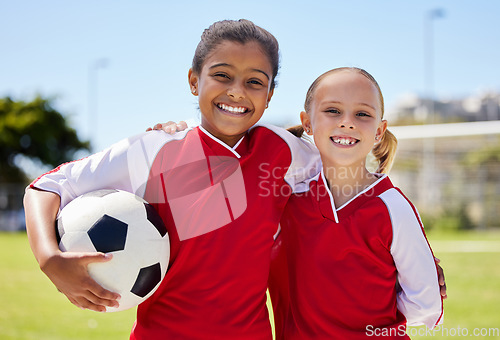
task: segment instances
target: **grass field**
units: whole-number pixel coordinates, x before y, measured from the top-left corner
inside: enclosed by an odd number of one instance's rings
[[[63,295],[59,293],[39,269],[32,255],[24,233],[0,233],[0,340],[17,339],[35,340],[56,339],[85,339],[100,340],[127,339],[135,317],[135,310],[116,313],[104,314],[80,310],[69,303]],[[498,332],[500,328],[500,233],[444,233],[432,232],[428,236],[436,255],[441,258],[445,271],[449,298],[445,302],[445,312],[444,325],[433,333],[425,333],[424,328],[413,328],[408,331],[413,339],[450,339],[467,334],[469,338],[480,339],[500,339]],[[473,336],[476,330],[486,336]]]
[[[422,336],[411,336],[412,339],[455,339],[459,336],[467,336],[474,339],[500,339],[500,280],[500,232],[481,233],[475,232],[444,234],[435,232],[427,234],[436,256],[442,260],[441,264],[445,270],[448,294],[448,299],[444,301],[444,324],[434,332],[434,336],[421,331]],[[492,335],[488,336],[474,336],[474,331],[477,327],[479,334],[486,334],[485,329]],[[415,329],[409,329],[409,335],[418,334]]]
[[[65,296],[59,293],[49,280],[39,269],[29,247],[25,233],[0,233],[0,271],[2,278],[0,282],[0,339],[45,340],[91,339],[96,340],[128,339],[135,317],[135,310],[130,310],[122,312],[105,314],[89,311],[83,311],[72,305]]]

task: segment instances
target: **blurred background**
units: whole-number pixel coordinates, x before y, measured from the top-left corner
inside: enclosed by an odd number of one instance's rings
[[[216,20],[247,18],[277,36],[281,49],[281,67],[276,91],[262,121],[286,127],[297,124],[307,88],[318,75],[338,66],[354,66],[366,69],[377,79],[383,91],[389,125],[400,141],[397,157],[391,176],[419,209],[436,256],[443,258],[450,294],[445,320],[450,328],[458,326],[500,327],[498,284],[500,280],[500,142],[500,2],[487,0],[467,1],[314,1],[153,1],[84,1],[0,1],[0,36],[2,44],[0,61],[0,231],[24,231],[22,197],[25,185],[44,172],[63,162],[82,157],[106,147],[121,139],[141,132],[158,122],[199,119],[196,98],[190,94],[186,76],[201,32]],[[17,278],[24,267],[26,274],[10,285],[11,293],[0,295],[0,305],[17,306],[0,310],[0,337],[11,339],[57,339],[58,330],[45,332],[50,322],[40,322],[40,327],[27,331],[23,322],[26,311],[18,306],[19,299],[27,299],[16,287],[35,282],[52,292],[51,284],[36,268],[24,234],[2,232],[0,240],[4,244],[0,270]],[[81,332],[88,331],[113,337],[96,324],[111,324],[79,311],[62,313],[83,319]],[[134,316],[129,313],[126,326],[117,321],[117,333],[126,338]],[[73,307],[62,299],[58,311]],[[27,303],[31,303],[41,296],[34,290]],[[12,261],[23,258],[23,265]],[[53,299],[61,299],[54,291]]]

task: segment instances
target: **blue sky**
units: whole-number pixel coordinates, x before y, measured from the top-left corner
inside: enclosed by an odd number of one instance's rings
[[[68,117],[82,138],[92,137],[96,149],[101,149],[123,138],[140,132],[157,122],[199,117],[196,100],[189,92],[187,74],[196,45],[203,30],[216,20],[246,18],[268,30],[277,37],[281,48],[281,67],[277,88],[269,108],[264,115],[263,122],[287,125],[297,123],[307,88],[320,73],[338,66],[356,66],[364,68],[374,75],[382,87],[388,112],[407,93],[426,94],[424,58],[424,20],[426,13],[435,8],[443,8],[445,17],[433,20],[434,44],[434,69],[433,94],[442,99],[473,95],[487,90],[500,91],[500,2],[487,0],[465,1],[384,1],[268,1],[261,0],[247,1],[94,1],[10,1],[2,0],[0,6],[0,35],[2,46],[0,56],[0,96],[9,96],[19,100],[30,100],[36,93],[55,98],[55,106]],[[89,86],[89,70],[96,60],[107,60],[105,66],[97,69],[97,87]],[[93,97],[97,100],[96,116],[90,116]],[[97,95],[89,95],[89,87],[96,91]],[[88,133],[91,125],[95,133]]]

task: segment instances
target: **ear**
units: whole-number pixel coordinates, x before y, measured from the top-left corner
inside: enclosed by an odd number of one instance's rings
[[[274,93],[274,89],[273,89],[269,91],[268,94],[267,99],[267,103],[266,108],[268,107],[269,103],[270,102],[272,97]]]
[[[300,114],[300,116],[301,122],[305,132],[309,135],[313,135],[311,121],[310,119],[310,115],[307,112],[303,111]]]
[[[379,143],[381,140],[384,134],[387,129],[387,124],[388,126],[387,120],[382,120],[379,124],[379,125],[377,129],[375,139],[375,143]]]
[[[198,84],[199,76],[190,68],[188,72],[188,78],[190,89],[193,95],[197,96],[198,94]]]

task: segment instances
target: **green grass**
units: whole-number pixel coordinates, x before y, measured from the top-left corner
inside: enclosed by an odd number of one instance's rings
[[[59,293],[50,281],[40,270],[29,248],[26,233],[0,233],[0,272],[2,278],[0,282],[0,339],[5,340],[11,339],[56,340],[80,339],[85,340],[91,339],[96,340],[128,339],[135,317],[135,309],[114,313],[100,313],[89,311],[83,311],[71,304],[63,294]]]
[[[30,250],[25,233],[0,233],[0,340],[17,339],[31,339],[35,340],[56,339],[88,339],[99,340],[128,339],[135,316],[135,310],[105,314],[81,310],[75,307],[61,294],[55,288],[40,270]],[[445,272],[449,297],[445,302],[444,328],[448,329],[449,337],[443,336],[437,331],[434,335],[412,336],[412,339],[452,339],[459,335],[452,336],[452,332],[465,329],[471,334],[475,328],[500,328],[500,252],[458,252],[463,249],[446,246],[448,240],[465,241],[487,241],[493,244],[500,244],[500,233],[480,233],[476,232],[458,233],[443,233],[433,231],[428,233],[428,237],[435,251],[435,255],[441,258]],[[492,339],[500,337],[470,337],[477,339]]]
[[[474,328],[495,328],[498,335],[500,328],[500,232],[479,232],[445,233],[434,230],[427,235],[436,256],[442,260],[441,264],[445,271],[448,297],[444,302],[444,323],[435,332],[433,337],[421,330],[422,337],[410,330],[409,334],[415,334],[411,339],[456,339],[460,332],[462,338],[468,331],[468,337],[476,339],[499,339],[500,336],[473,336]],[[496,252],[462,252],[463,241],[481,242],[479,248],[486,242],[484,249],[496,249]],[[447,242],[453,246],[446,246]],[[460,242],[449,242],[455,240]]]

